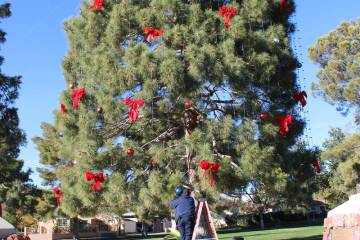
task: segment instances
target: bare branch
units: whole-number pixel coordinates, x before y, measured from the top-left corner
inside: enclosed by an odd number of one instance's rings
[[[178,126],[177,127],[173,127],[160,134],[160,135],[148,142],[141,146],[140,148],[143,150],[147,149],[150,145],[155,143],[159,143],[164,140],[176,134],[176,132],[182,127]]]

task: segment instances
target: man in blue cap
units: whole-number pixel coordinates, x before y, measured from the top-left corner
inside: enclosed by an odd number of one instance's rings
[[[194,199],[190,196],[190,192],[189,189],[185,189],[185,190],[181,187],[177,187],[175,191],[177,196],[177,198],[170,203],[170,207],[174,209],[175,209],[175,221],[178,229],[181,235],[181,240],[191,240],[194,226],[195,224],[195,204]]]

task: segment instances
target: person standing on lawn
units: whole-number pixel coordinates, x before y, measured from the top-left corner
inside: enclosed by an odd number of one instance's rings
[[[194,199],[190,196],[190,191],[189,189],[185,189],[185,190],[181,187],[177,187],[175,191],[177,196],[176,200],[171,201],[170,206],[173,209],[175,209],[175,220],[178,230],[179,231],[181,235],[180,240],[191,240],[194,227],[195,223],[195,203]]]

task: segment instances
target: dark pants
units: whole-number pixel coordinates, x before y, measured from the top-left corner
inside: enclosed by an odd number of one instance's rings
[[[192,214],[185,214],[187,215],[180,216],[177,222],[177,228],[181,235],[180,240],[190,240],[192,239],[192,235],[195,223],[194,215]]]

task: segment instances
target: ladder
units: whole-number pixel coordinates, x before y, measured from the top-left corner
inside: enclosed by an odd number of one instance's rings
[[[197,207],[196,214],[195,225],[192,237],[192,240],[216,240],[218,239],[217,234],[215,228],[215,226],[211,217],[208,205],[206,199],[200,199]]]

